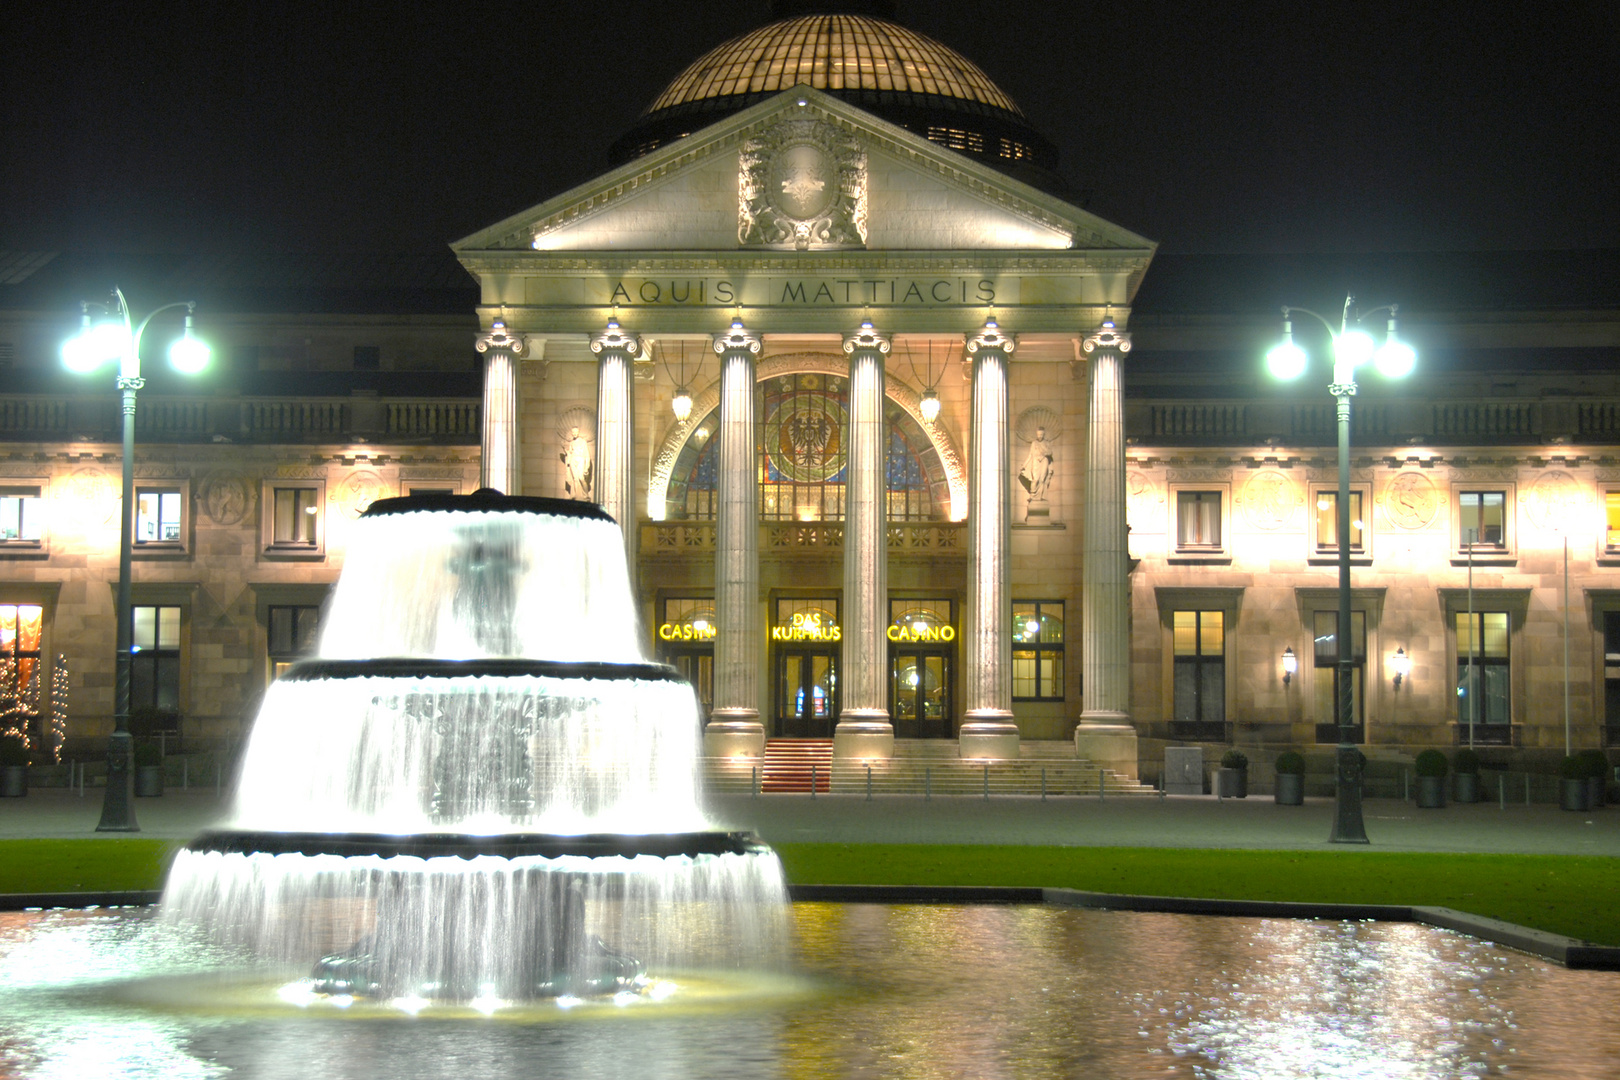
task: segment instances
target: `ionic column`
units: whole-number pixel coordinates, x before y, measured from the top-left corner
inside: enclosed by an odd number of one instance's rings
[[[843,545],[844,577],[842,623],[843,658],[840,717],[833,737],[836,757],[868,758],[893,756],[894,733],[887,709],[887,592],[886,472],[887,428],[884,419],[885,359],[892,342],[866,322],[843,342],[849,356],[848,405],[844,539]]]
[[[762,631],[759,602],[758,561],[758,497],[756,477],[755,358],[761,350],[761,340],[736,319],[726,333],[714,336],[712,346],[720,358],[720,401],[715,589],[714,708],[704,734],[705,755],[726,757],[762,755],[766,736],[759,715]]]
[[[510,335],[503,321],[496,320],[488,332],[477,336],[475,347],[484,357],[480,477],[480,486],[495,489],[507,494],[521,494],[521,458],[518,389],[519,358],[527,351],[527,339],[522,335]]]
[[[958,740],[961,757],[988,758],[1018,758],[1018,731],[1011,709],[1011,610],[1009,578],[1011,502],[1009,436],[1009,358],[1015,346],[1014,339],[1002,333],[994,320],[967,338],[967,352],[972,358],[972,412],[969,461],[969,588],[963,648],[966,711]]]
[[[634,432],[632,422],[633,380],[633,359],[642,349],[640,338],[622,331],[616,319],[610,318],[606,329],[591,339],[590,350],[598,355],[598,380],[595,477],[594,488],[598,504],[620,524],[633,584],[635,578],[636,524],[632,489]]]
[[[1136,775],[1136,735],[1130,716],[1130,627],[1125,482],[1125,438],[1123,414],[1123,356],[1131,350],[1130,335],[1118,332],[1109,318],[1097,332],[1085,338],[1081,347],[1090,360],[1090,385],[1084,515],[1081,618],[1083,707],[1075,737],[1078,754],[1132,776]]]

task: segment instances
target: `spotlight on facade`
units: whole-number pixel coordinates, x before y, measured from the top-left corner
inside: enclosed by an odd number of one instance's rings
[[[1283,682],[1285,686],[1289,685],[1294,674],[1297,670],[1297,658],[1290,646],[1285,648],[1281,658],[1283,674]]]
[[[941,403],[937,392],[932,388],[927,388],[920,398],[919,410],[925,423],[932,425],[937,419],[941,410]]]
[[[1405,652],[1402,646],[1391,659],[1390,663],[1393,673],[1393,686],[1398,690],[1405,679],[1409,676],[1411,668],[1411,659]]]
[[[671,403],[672,410],[675,418],[678,422],[684,423],[690,418],[692,407],[692,398],[687,388],[683,386],[677,388]]]

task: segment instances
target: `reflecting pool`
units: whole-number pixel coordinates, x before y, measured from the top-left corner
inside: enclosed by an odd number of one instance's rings
[[[1038,906],[948,906],[799,903],[791,907],[795,947],[790,970],[777,973],[679,972],[642,994],[586,1001],[474,1002],[450,1008],[407,999],[372,1005],[312,999],[299,988],[306,971],[266,971],[140,909],[0,913],[0,1077],[448,1077],[984,1077],[1395,1078],[1620,1076],[1620,974],[1567,970],[1463,936],[1416,925],[1217,918],[1073,910]]]

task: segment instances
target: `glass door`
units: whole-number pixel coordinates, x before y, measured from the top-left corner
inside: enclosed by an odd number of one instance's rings
[[[891,651],[890,709],[897,738],[952,738],[950,719],[951,658],[949,653],[896,649]]]
[[[782,648],[777,650],[774,734],[781,737],[828,738],[832,736],[837,714],[837,657],[834,651],[824,648]]]

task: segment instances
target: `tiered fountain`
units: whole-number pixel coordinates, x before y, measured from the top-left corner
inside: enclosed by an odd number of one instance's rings
[[[710,828],[698,801],[698,703],[673,669],[646,660],[618,526],[593,504],[479,493],[380,500],[357,523],[315,659],[299,663],[270,687],[245,751],[232,824],[198,837],[177,857],[164,896],[165,917],[204,925],[267,958],[306,966],[308,993],[337,999],[506,1000],[637,992],[665,973],[753,966],[774,948],[782,925],[784,890],[776,856],[750,836]]]

